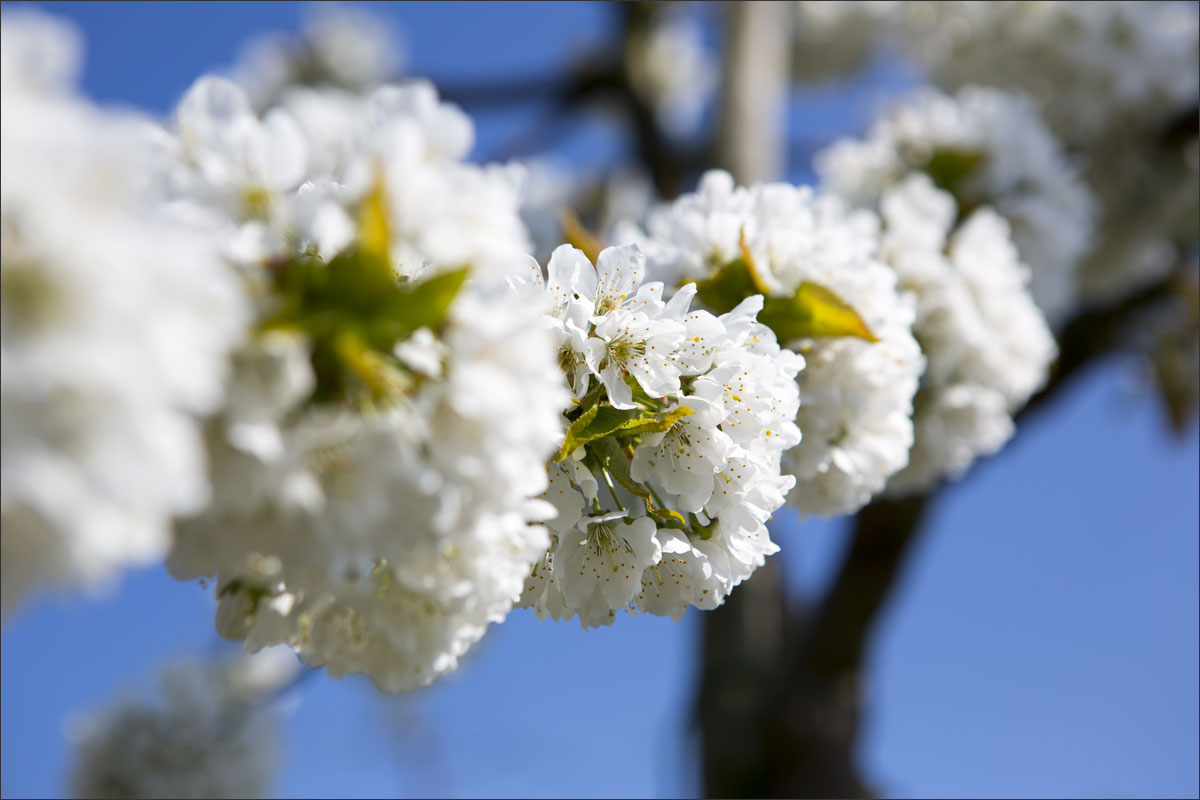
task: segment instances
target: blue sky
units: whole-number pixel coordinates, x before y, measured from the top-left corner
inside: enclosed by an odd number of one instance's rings
[[[1170,436],[1154,398],[1139,384],[1135,364],[1122,361],[1086,375],[1055,408],[1035,419],[1001,455],[981,465],[943,498],[881,627],[868,672],[870,704],[861,754],[868,776],[893,796],[1197,795],[1200,640],[1197,526],[1200,443],[1195,426],[1181,439]],[[283,796],[493,795],[498,796],[674,796],[699,792],[688,731],[701,628],[694,612],[679,623],[649,617],[621,618],[613,628],[588,633],[518,612],[488,634],[459,671],[426,692],[386,698],[362,680],[309,679],[286,717],[286,756],[276,789]],[[70,715],[143,690],[170,659],[219,649],[207,593],[153,568],[127,576],[114,594],[101,598],[43,599],[31,604],[0,632],[0,789],[5,796],[60,796],[70,756],[62,731]],[[53,10],[80,23],[89,44],[84,88],[96,99],[165,113],[199,73],[231,64],[248,36],[297,27],[302,12],[295,3],[129,4],[56,4]],[[555,70],[612,31],[611,13],[596,4],[410,4],[377,9],[403,29],[411,72],[447,81]],[[882,96],[913,80],[910,73],[884,60],[858,83],[799,95],[790,119],[803,136],[819,139],[861,127]],[[800,595],[820,590],[843,540],[841,523],[801,522],[781,513],[776,534],[791,581]],[[563,147],[568,158],[600,163],[622,149],[611,132],[600,126],[571,137]],[[481,153],[505,141],[535,119],[535,111],[478,116]]]

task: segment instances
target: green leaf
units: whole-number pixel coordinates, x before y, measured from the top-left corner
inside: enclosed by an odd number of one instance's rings
[[[461,289],[469,272],[469,268],[465,267],[441,273],[415,283],[400,284],[390,298],[386,311],[388,320],[399,326],[401,335],[408,334],[422,327],[439,328],[444,324],[451,305]]]
[[[624,410],[616,409],[606,404],[597,404],[585,410],[582,415],[569,426],[563,444],[554,460],[560,462],[582,445],[611,434],[619,430],[639,413],[638,409]]]
[[[697,296],[701,302],[718,314],[726,313],[734,308],[745,298],[757,293],[752,275],[744,259],[739,258],[722,266],[709,277],[697,282]]]
[[[759,321],[773,330],[781,343],[805,338],[851,336],[872,342],[879,341],[858,313],[835,293],[819,284],[803,282],[791,297],[766,297],[763,309],[758,316]]]
[[[639,409],[621,410],[606,404],[598,404],[589,408],[569,426],[563,445],[553,461],[561,462],[580,446],[617,433],[639,434],[663,432],[668,430],[680,419],[693,413],[692,409],[685,407],[663,412],[650,412]]]
[[[984,161],[985,157],[983,152],[953,149],[938,149],[931,156],[924,169],[936,186],[952,194],[962,203],[961,193],[964,181],[969,178]]]
[[[636,419],[630,421],[621,428],[622,432],[632,434],[663,433],[671,429],[680,419],[693,413],[693,409],[683,406],[673,410],[661,412],[644,412]]]
[[[363,320],[386,313],[387,299],[397,293],[398,288],[397,279],[387,260],[378,258],[365,249],[355,249],[340,254],[327,264],[323,278],[317,288],[320,294],[314,299],[317,306],[335,307]]]

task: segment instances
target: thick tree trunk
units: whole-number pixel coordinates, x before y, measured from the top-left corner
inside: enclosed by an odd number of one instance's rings
[[[777,561],[771,561],[731,595],[724,606],[705,615],[703,641],[704,662],[697,702],[706,797],[859,797],[871,794],[856,765],[856,750],[863,699],[864,656],[874,624],[898,580],[920,530],[927,500],[917,498],[894,502],[878,502],[861,511],[834,584],[819,607],[790,611]]]

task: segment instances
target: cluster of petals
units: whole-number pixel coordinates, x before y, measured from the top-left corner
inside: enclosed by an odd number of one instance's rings
[[[816,163],[826,187],[862,206],[876,207],[884,191],[912,172],[927,171],[965,207],[991,206],[1008,220],[1022,258],[1033,270],[1032,291],[1040,307],[1052,321],[1059,322],[1077,306],[1076,269],[1093,242],[1094,203],[1086,185],[1027,95],[970,85],[951,97],[931,88],[923,89],[879,118],[862,140],[841,140],[818,155]]]
[[[335,674],[364,673],[390,691],[422,686],[456,667],[458,658],[511,608],[533,563],[546,547],[546,505],[532,500],[546,489],[545,460],[561,431],[560,412],[568,399],[539,304],[521,302],[500,280],[525,260],[529,241],[518,215],[519,173],[464,164],[473,136],[471,122],[424,83],[382,87],[360,97],[339,89],[296,89],[260,116],[239,86],[219,78],[203,78],[184,98],[162,142],[162,179],[178,205],[223,222],[225,250],[257,293],[263,324],[280,308],[276,277],[304,258],[327,264],[367,246],[357,215],[377,192],[386,239],[383,248],[398,285],[417,286],[464,267],[470,271],[443,318],[350,359],[382,384],[386,397],[365,403],[327,394],[311,331],[300,328],[264,329],[236,355],[228,401],[209,429],[214,499],[205,512],[182,521],[167,565],[182,580],[217,574],[218,629],[254,649],[279,642],[291,644],[306,662]]]
[[[1029,271],[1019,258],[1006,220],[989,208],[980,208],[956,226],[957,208],[951,195],[936,188],[926,175],[916,173],[885,192],[880,206],[884,224],[881,255],[896,271],[901,288],[917,297],[917,316],[913,330],[928,362],[914,406],[915,439],[908,466],[890,479],[888,492],[897,496],[927,489],[942,478],[959,478],[978,456],[994,453],[1008,441],[1014,429],[1011,415],[1044,383],[1057,350],[1054,339],[1028,288]]]
[[[548,299],[547,325],[559,341],[559,358],[576,400],[567,422],[598,405],[610,411],[667,415],[673,422],[624,437],[617,431],[603,439],[604,448],[579,445],[549,464],[549,487],[544,497],[556,507],[551,544],[529,577],[519,604],[556,619],[578,618],[584,627],[612,624],[616,612],[626,608],[679,619],[689,606],[713,609],[776,550],[764,525],[783,500],[794,479],[780,474],[781,452],[800,441],[794,420],[799,398],[794,378],[804,359],[779,348],[771,331],[754,320],[762,300],[754,296],[723,316],[690,309],[696,286],[686,284],[665,301],[662,282],[644,282],[645,258],[636,245],[604,249],[593,265],[581,251],[564,244],[553,253],[544,278],[537,264],[513,281],[525,294]]]
[[[149,121],[97,108],[75,93],[74,79],[81,52],[73,29],[34,11],[5,10],[3,24],[0,216],[3,245],[0,332],[0,425],[2,429],[0,515],[2,520],[3,608],[6,614],[39,586],[101,586],[123,569],[160,560],[169,545],[171,515],[201,509],[209,496],[199,418],[220,404],[229,353],[242,338],[249,311],[236,274],[220,258],[208,228],[173,212],[143,179],[152,169],[146,157]]]
[[[788,501],[805,514],[836,515],[855,512],[883,488],[889,476],[904,466],[913,440],[912,401],[924,363],[911,331],[914,312],[911,302],[898,291],[895,273],[877,259],[878,221],[870,212],[852,211],[842,199],[778,182],[737,188],[728,172],[712,171],[703,176],[697,190],[651,212],[645,234],[627,225],[617,233],[642,245],[648,255],[650,275],[672,284],[707,279],[718,267],[740,257],[743,247],[753,256],[759,275],[771,293],[791,294],[804,282],[813,282],[834,292],[857,312],[875,336],[875,342],[853,337],[818,337],[780,343],[805,358],[807,366],[797,377],[801,401],[795,421],[804,435],[799,444],[785,454],[785,468],[797,479]]]
[[[1154,119],[1177,112],[1196,100],[1200,79],[1194,67],[1198,50],[1198,14],[1189,4],[1162,2],[958,2],[934,3],[918,13],[906,14],[902,31],[914,56],[928,67],[936,84],[950,88],[976,83],[1035,92],[1051,127],[1068,143],[1085,146],[1114,126],[1154,124]]]

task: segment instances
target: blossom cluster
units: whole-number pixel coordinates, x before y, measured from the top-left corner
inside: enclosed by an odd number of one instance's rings
[[[877,120],[864,140],[841,140],[816,156],[817,168],[828,189],[861,205],[876,207],[884,191],[911,173],[926,173],[963,208],[992,207],[1011,223],[1014,241],[1023,259],[1032,267],[1032,291],[1039,306],[1052,322],[1061,322],[1078,304],[1075,269],[1091,247],[1094,211],[1091,194],[1027,95],[970,85],[951,97],[928,87]]]
[[[1191,124],[1200,94],[1200,18],[1193,4],[1161,2],[1051,2],[828,3],[798,2],[797,51],[806,68],[796,73],[809,80],[837,74],[847,52],[862,54],[886,38],[897,40],[933,84],[954,93],[976,84],[1026,96],[1052,133],[1072,152],[1075,167],[1093,198],[1094,235],[1086,248],[1071,226],[1067,190],[1055,202],[1041,204],[1054,224],[1039,224],[1037,214],[1024,214],[1029,223],[1012,216],[996,194],[986,200],[1011,220],[1034,275],[1034,292],[1054,323],[1062,322],[1062,308],[1109,306],[1138,287],[1162,278],[1195,241],[1195,199],[1200,189],[1200,143]],[[1044,289],[1046,266],[1079,251],[1074,281],[1056,280]],[[987,124],[1018,141],[1031,142],[1041,134],[1025,136],[1034,127],[997,120]],[[998,141],[995,150],[1027,155]],[[1030,247],[1032,235],[1051,247]],[[1055,287],[1073,290],[1070,299]]]
[[[332,89],[296,91],[260,119],[237,85],[206,77],[186,95],[164,140],[164,178],[182,203],[223,220],[228,252],[258,292],[256,335],[235,356],[228,401],[209,426],[213,502],[202,513],[181,521],[167,566],[181,579],[217,574],[219,630],[255,648],[287,641],[306,661],[336,674],[363,672],[388,691],[423,686],[450,669],[491,622],[502,621],[547,542],[543,507],[531,500],[547,486],[543,464],[562,429],[557,417],[567,398],[539,306],[512,293],[501,280],[522,264],[529,243],[517,213],[516,177],[510,170],[477,168],[460,161],[471,143],[471,122],[424,84],[380,88],[361,98]],[[316,124],[333,118],[342,124],[335,130]]]
[[[713,609],[777,549],[765,526],[794,480],[780,475],[780,454],[801,439],[793,421],[799,400],[794,378],[804,359],[779,347],[772,332],[754,319],[762,297],[749,298],[724,315],[689,309],[697,287],[690,283],[665,301],[662,282],[644,283],[645,259],[636,245],[604,249],[592,265],[583,252],[565,244],[552,254],[545,278],[538,266],[517,282],[525,292],[549,299],[548,321],[558,343],[559,360],[575,398],[565,417],[569,424],[558,454],[549,465],[550,484],[545,496],[555,507],[552,544],[530,575],[520,602],[542,616],[577,618],[584,627],[612,624],[616,611],[628,608],[679,619],[689,606]]]
[[[98,585],[129,566],[163,560],[176,578],[215,584],[217,631],[255,651],[281,643],[332,675],[365,674],[387,692],[422,687],[454,669],[475,642],[516,607],[590,627],[612,624],[621,610],[680,618],[688,608],[714,609],[778,549],[766,524],[786,502],[806,516],[852,514],[876,497],[925,491],[1006,443],[1018,409],[1044,384],[1056,351],[1052,328],[1095,297],[1144,279],[1188,241],[1180,221],[1195,222],[1194,174],[1164,155],[1149,166],[1121,155],[1105,174],[1095,164],[1124,139],[1106,134],[1085,142],[1082,161],[1065,154],[1084,140],[1036,95],[967,86],[951,97],[930,88],[883,116],[862,140],[838,142],[820,157],[821,189],[775,182],[739,186],[728,172],[703,173],[695,190],[655,206],[645,174],[612,173],[593,216],[611,248],[559,208],[581,203],[568,178],[538,164],[473,164],[474,123],[424,80],[398,80],[395,44],[358,11],[319,16],[298,40],[260,41],[230,77],[202,76],[165,121],[97,108],[73,88],[80,50],[69,28],[18,8],[3,17],[0,342],[3,610],[7,614],[39,585]],[[670,135],[687,139],[715,81],[698,30],[665,16],[624,68]],[[933,13],[973,15],[1035,47],[1018,17],[1073,18],[1095,39],[1093,14],[1134,27],[1136,48],[1163,35],[1181,60],[1189,51],[1134,10],[969,10],[954,4]],[[803,4],[814,42],[853,16],[861,48],[906,7]],[[145,732],[93,740],[88,757],[84,795],[124,779],[122,745],[157,758]],[[1135,87],[1153,89],[1155,115],[1195,95],[1194,79],[1149,68]],[[178,704],[197,726],[220,730],[226,719],[194,698]],[[258,791],[192,782],[152,790],[177,794]],[[700,87],[671,71],[676,60],[706,79]],[[1144,180],[1171,189],[1142,204]],[[1005,88],[1030,90],[1018,67]],[[1135,108],[1137,92],[1120,90],[1121,108]],[[1129,258],[1107,273],[1103,259]]]
[[[40,15],[18,9],[4,11],[0,106],[0,233],[4,249],[0,270],[0,426],[2,430],[0,502],[3,613],[9,614],[37,584],[103,586],[122,568],[160,561],[170,544],[170,516],[201,510],[209,498],[198,415],[213,412],[221,402],[229,354],[241,339],[250,313],[236,273],[220,258],[209,227],[172,210],[143,178],[154,169],[146,154],[151,122],[136,116],[101,111],[76,93],[75,80],[80,54],[73,32]]]
[[[895,273],[878,260],[878,220],[869,211],[856,211],[840,198],[781,183],[737,187],[728,172],[712,171],[702,177],[698,190],[650,213],[645,234],[627,225],[617,234],[641,244],[648,254],[650,274],[673,285],[699,280],[705,288],[699,297],[709,305],[721,309],[739,301],[746,291],[803,303],[814,289],[830,296],[849,324],[822,329],[793,325],[791,314],[805,309],[781,303],[772,305],[780,343],[805,359],[806,367],[797,377],[801,403],[795,421],[803,435],[798,445],[785,454],[786,469],[797,480],[789,501],[806,514],[835,515],[856,511],[883,488],[889,476],[904,466],[913,440],[912,401],[925,362],[911,332],[915,311],[910,299],[899,294]],[[751,266],[756,284],[737,285],[727,265]]]
[[[884,225],[880,255],[896,272],[900,288],[916,297],[917,313],[913,331],[927,362],[914,403],[915,440],[906,466],[888,481],[888,494],[902,495],[925,490],[944,477],[959,478],[976,457],[997,452],[1014,432],[1011,416],[1044,382],[1058,348],[1029,288],[1030,270],[1020,259],[1006,220],[990,208],[980,208],[956,225],[959,211],[951,195],[935,187],[929,176],[918,172],[885,191],[880,205]]]
[[[1114,127],[1153,125],[1155,118],[1170,115],[1194,103],[1200,84],[1194,65],[1199,47],[1197,14],[1185,4],[1165,2],[957,2],[931,4],[920,11],[903,8],[902,34],[914,55],[929,67],[934,82],[952,89],[976,82],[1004,88],[1023,88],[1035,95],[1052,128],[1070,144],[1084,144],[1104,135]]]

